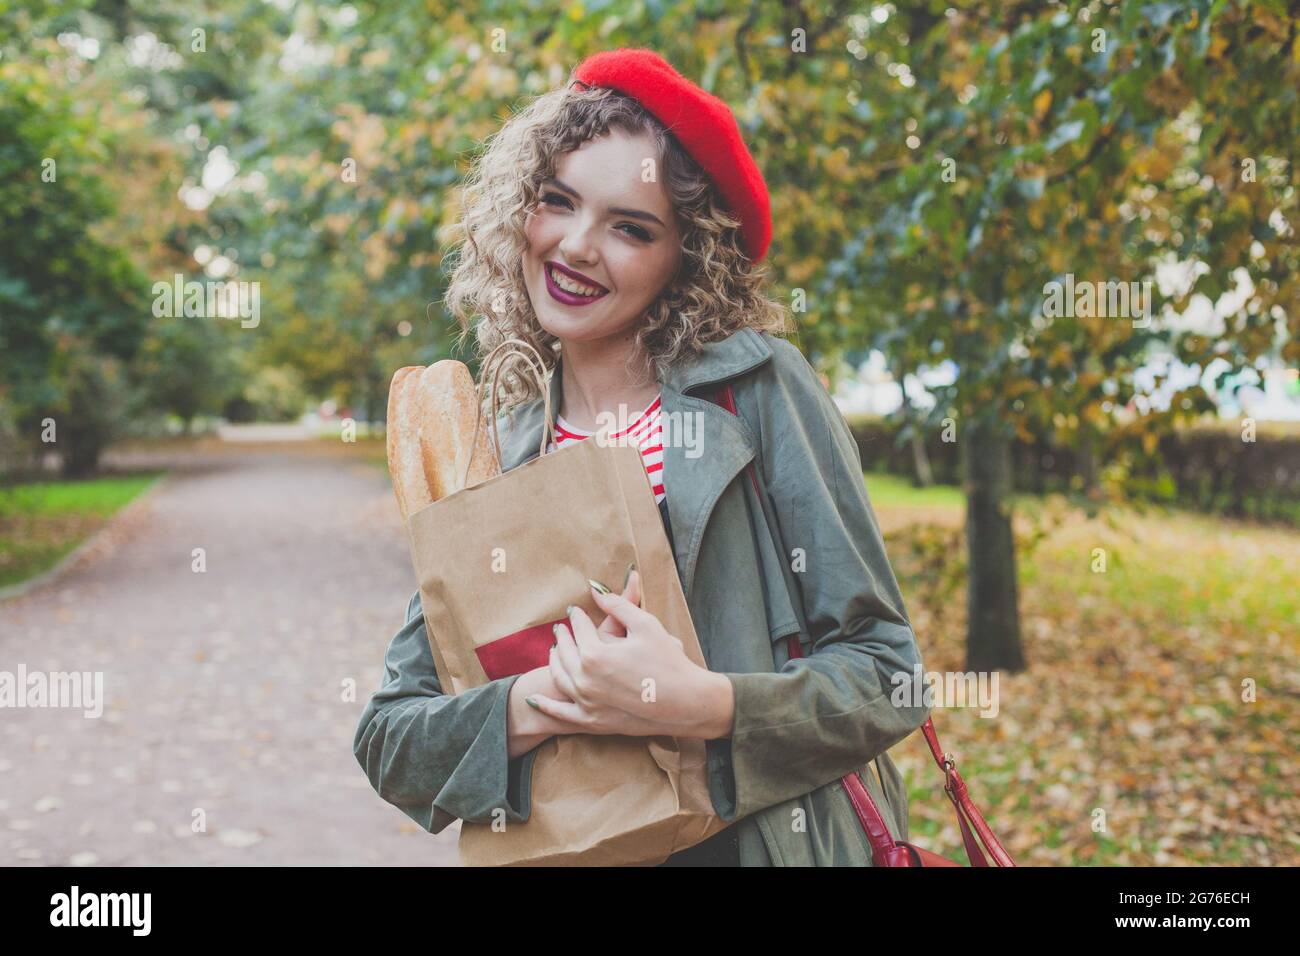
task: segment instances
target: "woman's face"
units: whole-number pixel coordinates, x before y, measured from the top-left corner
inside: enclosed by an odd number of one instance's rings
[[[625,335],[639,324],[648,308],[676,275],[681,255],[681,239],[672,208],[659,177],[659,160],[650,136],[611,131],[558,158],[555,176],[542,184],[537,204],[526,222],[525,286],[541,326],[563,342],[590,341]],[[643,181],[643,168],[653,171],[652,181]]]

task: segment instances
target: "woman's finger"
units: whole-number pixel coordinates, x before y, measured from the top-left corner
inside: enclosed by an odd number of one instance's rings
[[[630,573],[627,584],[622,593],[624,598],[638,607],[642,605],[641,582],[639,571],[633,570]]]
[[[554,626],[553,630],[556,636],[555,654],[572,680],[581,673],[582,664],[579,650],[569,629],[562,622]],[[566,688],[566,693],[573,696]]]
[[[575,726],[582,726],[590,722],[586,713],[577,703],[559,701],[538,693],[525,698],[538,710],[547,715]]]
[[[615,619],[607,615],[605,619],[598,628],[598,634],[600,635],[602,642],[611,642],[617,640],[625,639],[626,635],[621,624]]]
[[[605,639],[626,639],[626,630],[621,621],[612,615],[606,614],[598,629],[598,633]],[[641,593],[639,573],[633,570],[629,574],[628,581],[622,593],[624,598],[637,606],[641,606]]]
[[[600,638],[595,625],[583,609],[575,605],[570,616],[570,626],[579,654],[585,656],[597,652],[600,642]]]
[[[591,591],[598,606],[608,614],[613,616],[629,631],[635,627],[645,628],[661,626],[657,617],[618,594],[603,594],[592,587]]]
[[[606,614],[598,628],[598,633],[605,639],[611,640],[626,638],[626,633],[622,624],[615,618]]]
[[[577,701],[576,687],[572,675],[568,672],[560,658],[557,647],[553,646],[548,654],[548,668],[553,682],[559,691],[571,700]]]

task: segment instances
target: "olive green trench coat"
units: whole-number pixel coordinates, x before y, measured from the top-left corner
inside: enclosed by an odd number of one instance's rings
[[[786,340],[745,328],[671,367],[661,383],[661,414],[700,423],[697,442],[684,427],[678,441],[665,441],[663,479],[679,574],[708,667],[730,679],[736,696],[733,734],[707,743],[710,794],[717,813],[737,827],[741,865],[871,865],[870,848],[840,780],[856,771],[897,837],[907,839],[907,795],[901,776],[886,751],[923,724],[931,708],[914,703],[912,680],[922,670],[919,649],[865,489],[859,452],[841,413],[800,351]],[[457,818],[485,822],[501,807],[510,821],[527,820],[533,751],[507,759],[507,695],[515,677],[498,679],[455,696],[441,694],[416,593],[408,604],[406,622],[388,647],[382,684],[363,711],[353,744],[356,757],[379,795],[435,834]],[[540,397],[500,416],[503,472],[538,457],[544,406]],[[739,418],[705,398],[724,382],[732,385]],[[553,419],[561,403],[559,366],[549,380]],[[744,470],[753,461],[768,504],[759,500]],[[800,633],[804,657],[788,660],[786,637]]]

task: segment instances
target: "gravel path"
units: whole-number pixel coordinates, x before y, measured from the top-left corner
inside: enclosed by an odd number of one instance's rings
[[[374,794],[351,751],[359,712],[380,679],[383,653],[416,586],[394,499],[381,469],[326,443],[228,445],[208,442],[176,458],[171,475],[110,528],[104,540],[56,582],[0,605],[0,672],[103,671],[103,714],[96,720],[69,708],[0,708],[0,865],[427,864],[455,864],[457,826],[432,837]],[[192,570],[196,547],[205,550],[206,572]]]

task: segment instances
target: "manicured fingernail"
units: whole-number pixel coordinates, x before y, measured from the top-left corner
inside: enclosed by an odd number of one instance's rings
[[[561,633],[561,624],[557,623],[553,625],[553,632],[557,639],[557,641]]]
[[[525,700],[529,705],[535,709],[541,710],[539,706],[533,698],[530,696],[525,698]]]
[[[631,573],[635,570],[636,566],[634,562],[629,565],[623,583],[623,588],[625,590],[630,580]]]
[[[589,585],[601,594],[608,594],[612,593],[610,589],[601,583],[593,579],[589,579]]]
[[[572,617],[575,608],[573,605],[568,605],[566,608],[566,616]]]

